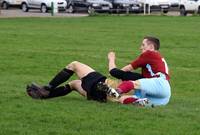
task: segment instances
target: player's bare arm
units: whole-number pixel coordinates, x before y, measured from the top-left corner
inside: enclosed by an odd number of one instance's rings
[[[133,70],[133,66],[132,68],[131,64],[129,64],[127,65],[122,68],[121,69],[121,70],[126,71],[132,71]]]
[[[116,52],[112,52],[112,51],[108,53],[108,61],[109,71],[110,71],[115,68],[117,68],[115,61],[116,58],[115,53]]]

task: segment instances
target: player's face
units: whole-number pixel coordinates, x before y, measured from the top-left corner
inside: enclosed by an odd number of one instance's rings
[[[149,43],[147,39],[144,39],[142,42],[141,46],[140,47],[141,53],[143,53],[147,51],[148,50],[152,50],[152,47]]]

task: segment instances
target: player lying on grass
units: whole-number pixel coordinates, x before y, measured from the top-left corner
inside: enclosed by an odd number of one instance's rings
[[[97,90],[97,86],[98,82],[105,82],[106,78],[106,77],[97,72],[93,69],[86,65],[77,61],[74,61],[69,64],[63,69],[59,72],[57,74],[49,83],[48,85],[44,86],[39,86],[35,84],[28,85],[27,87],[27,91],[29,95],[33,98],[38,99],[47,99],[49,98],[63,96],[68,94],[74,90],[75,91],[82,95],[87,97],[88,100],[93,99],[91,100],[96,100],[101,102],[105,102],[106,100],[106,92]],[[59,86],[61,84],[68,80],[75,72],[79,79],[71,81],[67,84],[63,86]]]
[[[74,61],[69,64],[62,70],[50,81],[48,85],[44,86],[40,86],[36,84],[33,83],[27,86],[27,91],[28,95],[35,99],[48,99],[50,98],[63,96],[68,94],[73,91],[77,92],[83,96],[87,97],[88,100],[93,100],[101,102],[106,102],[109,95],[111,97],[116,97],[111,99],[113,101],[120,102],[120,99],[124,97],[120,95],[116,92],[116,90],[115,89],[108,87],[104,84],[112,85],[113,81],[112,81],[96,71],[87,65],[84,64],[77,61]],[[68,84],[61,86],[60,85],[69,79],[75,72],[79,79],[71,81]],[[139,100],[135,99],[134,103],[142,104],[143,103],[141,99]]]
[[[133,96],[125,96],[119,100],[123,103],[125,99],[127,104],[128,102],[133,103],[131,102],[135,100],[135,98],[147,98],[151,104],[156,105],[166,105],[169,101],[171,94],[171,90],[169,82],[170,77],[169,77],[167,64],[165,60],[161,55],[159,51],[158,51],[160,47],[160,42],[158,38],[147,36],[149,37],[144,37],[140,48],[141,52],[140,56],[134,60],[129,64],[125,66],[121,69],[117,69],[115,62],[116,57],[114,52],[110,52],[108,55],[109,65],[109,71],[111,75],[119,79],[126,80],[120,84],[117,89],[119,94],[126,93],[130,91],[130,90],[134,90],[134,92]],[[141,75],[136,73],[130,72],[138,68],[142,68],[142,73]],[[132,80],[130,81],[127,80]]]

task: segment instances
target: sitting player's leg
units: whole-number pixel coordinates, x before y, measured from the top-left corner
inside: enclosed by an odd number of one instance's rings
[[[124,95],[119,98],[119,102],[123,104],[128,104],[133,103],[139,98],[136,98],[131,95]]]
[[[138,81],[122,81],[121,85],[120,83],[119,86],[118,85],[117,90],[120,94],[125,93],[127,93],[132,90],[136,89],[140,89],[140,82]]]
[[[140,86],[141,94],[143,98],[148,98],[150,100],[151,104],[153,104],[155,106],[161,105],[165,105],[169,102],[171,94],[171,90],[169,89],[171,89],[168,81],[167,80],[160,77],[156,78],[144,79],[139,79],[138,81],[140,82]]]
[[[108,95],[118,98],[120,97],[120,94],[127,93],[132,90],[137,89],[141,88],[140,87],[140,82],[138,81],[122,81],[115,90],[113,87],[109,86],[109,84],[103,83],[101,82],[97,84],[97,86],[98,90],[102,91],[106,91]],[[106,80],[105,82],[107,82]]]
[[[149,106],[166,105],[169,101],[171,93],[170,90],[170,86],[168,81],[162,78],[158,78],[160,77],[156,78],[150,78],[140,79],[136,81],[129,81],[123,82],[119,85],[118,89],[121,93],[125,93],[130,90],[133,89],[139,89],[141,92],[140,98],[136,101],[143,106]]]
[[[119,98],[119,102],[123,104],[131,104],[140,106],[145,107],[153,107],[151,103],[150,105],[150,101],[146,98],[139,98],[133,95],[124,95]]]

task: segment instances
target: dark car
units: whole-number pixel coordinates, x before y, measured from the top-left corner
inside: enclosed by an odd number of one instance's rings
[[[70,13],[79,12],[83,12],[88,11],[86,12],[90,13],[94,11],[99,12],[104,11],[109,12],[112,7],[112,4],[110,2],[102,0],[69,0],[67,6],[68,12]]]
[[[141,10],[141,7],[139,2],[136,0],[107,0],[110,1],[113,5],[113,9],[111,10],[118,12],[138,12],[138,14]]]

